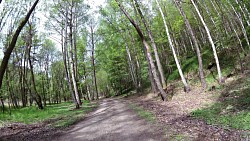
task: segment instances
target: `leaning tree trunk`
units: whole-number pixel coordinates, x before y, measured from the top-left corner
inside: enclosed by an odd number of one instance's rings
[[[221,71],[219,61],[217,54],[216,48],[214,44],[213,40],[211,36],[210,31],[207,26],[205,22],[204,21],[204,20],[199,11],[199,10],[196,5],[194,1],[195,0],[191,0],[191,2],[195,9],[205,29],[208,36],[208,38],[213,50],[214,56],[216,63],[218,74],[219,79],[219,83],[224,83],[224,82]]]
[[[247,15],[245,14],[249,11],[244,11],[244,10],[241,5],[242,1],[238,2],[240,1],[236,0],[235,1],[239,7],[243,15],[244,19],[245,19],[248,26],[250,26],[250,22]],[[249,13],[248,12],[248,14],[249,14]]]
[[[203,66],[201,53],[199,47],[197,39],[196,40],[195,33],[193,31],[189,22],[186,15],[183,10],[181,5],[180,4],[177,0],[175,0],[175,3],[178,8],[180,12],[180,13],[184,19],[185,24],[193,42],[195,47],[198,59],[199,67],[199,72],[200,78],[202,85],[202,86],[205,90],[206,86],[206,82],[204,76]]]
[[[145,38],[140,28],[137,24],[130,16],[125,10],[122,6],[118,1],[119,0],[116,0],[117,3],[121,10],[128,19],[132,25],[133,25],[137,32],[144,46],[144,48],[146,52],[145,52],[148,59],[149,63],[150,64],[152,73],[158,89],[159,90],[163,101],[166,101],[166,97],[167,95],[163,89],[161,85],[160,81],[157,75],[156,69],[154,64],[152,56],[151,57],[150,47]]]
[[[142,19],[142,21],[146,29],[148,34],[151,41],[151,43],[153,48],[156,61],[157,66],[161,79],[161,81],[163,88],[166,88],[166,83],[164,74],[162,66],[160,60],[158,53],[158,52],[155,41],[153,37],[152,33],[149,27],[147,22],[144,17],[137,1],[138,0],[134,0],[135,2],[136,7],[141,19]]]
[[[135,59],[134,57],[135,61],[135,69],[137,84],[138,92],[141,91],[142,84],[141,67],[140,62],[138,58],[140,57],[140,55],[137,50],[136,47],[133,48],[133,52]],[[153,80],[153,81],[149,81],[151,82],[151,86],[154,93],[156,93],[157,92],[155,83],[154,82],[154,81],[153,76],[152,78],[152,73],[149,73],[150,80]],[[135,40],[134,39],[131,32],[130,31],[129,29],[128,32],[129,36],[131,39],[131,45],[134,46],[135,46]]]
[[[227,9],[222,7],[221,8],[217,2],[217,4],[219,8],[219,11],[216,7],[215,3],[212,1],[214,0],[210,1],[216,12],[219,18],[220,16],[223,19],[225,19],[224,15],[226,14],[224,13],[226,13],[227,17],[226,15],[227,19],[227,23],[226,20],[223,20],[226,22],[224,22],[224,26],[226,33],[226,35],[229,35],[229,31],[232,30],[233,30],[236,36],[241,48],[244,53],[245,54],[246,54],[245,49],[243,47],[241,39],[240,40],[239,34],[236,30],[236,29],[232,21],[233,20],[228,20],[230,16],[227,15],[231,15],[230,12],[226,12],[223,11],[227,11]],[[228,27],[226,26],[225,25],[227,25],[228,23]]]
[[[170,36],[170,35],[167,24],[166,25],[166,21],[162,10],[159,4],[158,0],[155,0],[157,4],[157,6],[161,14],[164,24],[168,38],[169,44],[173,53],[176,64],[181,78],[185,88],[183,89],[187,92],[191,91],[190,90],[190,87],[187,82],[184,76],[180,65],[176,54],[175,51],[174,44],[173,46],[172,40]]]
[[[247,32],[245,28],[244,24],[241,18],[241,15],[238,13],[230,2],[230,1],[227,0],[228,4],[230,5],[234,12],[241,26],[242,30],[244,36],[246,41],[249,48],[250,50],[250,45],[248,37]]]
[[[28,12],[24,19],[23,18],[21,22],[20,22],[18,27],[13,35],[12,39],[11,40],[9,45],[4,54],[4,56],[1,63],[0,70],[0,90],[2,86],[2,82],[3,80],[4,74],[6,70],[10,56],[15,46],[19,35],[21,31],[27,22],[30,16],[34,10],[39,1],[40,0],[36,0],[31,8]]]

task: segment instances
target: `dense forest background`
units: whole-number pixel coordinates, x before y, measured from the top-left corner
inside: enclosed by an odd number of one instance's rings
[[[82,99],[91,101],[101,98],[122,95],[134,90],[139,93],[150,87],[154,93],[161,95],[162,100],[167,100],[168,94],[166,89],[174,86],[176,81],[181,80],[183,91],[190,92],[195,87],[199,87],[205,90],[213,89],[215,83],[223,84],[226,78],[236,74],[244,73],[247,67],[244,59],[249,53],[250,45],[249,41],[250,31],[250,4],[248,0],[172,0],[152,0],[148,1],[130,0],[108,0],[95,10],[83,0],[41,1],[28,0],[24,1],[12,0],[6,0],[1,3],[0,20],[0,38],[3,55],[0,71],[2,81],[0,97],[2,112],[6,105],[17,108],[36,105],[42,110],[47,104],[58,103],[73,100],[76,108],[80,108]]]

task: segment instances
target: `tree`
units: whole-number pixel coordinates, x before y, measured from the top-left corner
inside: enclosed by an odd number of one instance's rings
[[[159,90],[163,101],[167,100],[166,99],[167,94],[165,92],[162,87],[160,83],[160,81],[157,75],[156,69],[154,64],[153,61],[150,50],[150,47],[145,38],[145,37],[142,32],[140,28],[135,22],[128,14],[122,6],[118,1],[119,0],[116,0],[117,3],[120,8],[129,20],[136,30],[144,46],[144,47],[148,61],[149,65],[150,64],[152,73],[155,81],[156,83],[156,85]]]
[[[209,30],[206,23],[205,22],[202,16],[199,11],[199,10],[194,1],[195,0],[191,0],[191,2],[195,9],[205,29],[210,43],[212,47],[213,52],[215,61],[216,63],[219,80],[219,83],[224,83],[224,80],[222,76],[220,67],[219,60],[217,54],[216,48],[214,44],[214,42],[212,38]]]
[[[180,75],[183,83],[185,87],[184,89],[187,93],[188,92],[190,91],[190,87],[187,82],[184,76],[180,65],[178,59],[176,55],[174,46],[173,45],[172,40],[169,33],[168,26],[167,26],[165,18],[161,8],[159,4],[158,0],[156,0],[157,6],[161,14],[164,24],[168,39],[169,44],[171,48],[175,61]]]
[[[153,48],[156,61],[158,70],[161,78],[162,85],[165,90],[166,87],[165,76],[163,70],[160,60],[158,53],[158,48],[157,50],[156,44],[151,31],[146,20],[145,19],[141,11],[138,3],[137,0],[134,0],[135,4],[139,14],[146,29],[149,37],[151,41],[151,42]]]
[[[198,41],[195,36],[195,33],[194,33],[190,24],[185,13],[184,12],[181,5],[180,6],[180,1],[176,0],[174,1],[180,12],[180,13],[184,19],[185,23],[185,24],[190,35],[195,47],[198,60],[199,66],[199,72],[200,78],[202,85],[202,86],[205,90],[206,86],[206,82],[204,76],[203,66],[201,54],[198,43]]]
[[[0,70],[0,90],[2,86],[2,83],[5,71],[7,67],[10,56],[15,46],[19,35],[21,31],[27,22],[28,22],[29,18],[34,10],[39,1],[40,0],[36,0],[28,12],[24,19],[22,19],[22,20],[19,24],[19,25],[14,34],[8,47],[5,52],[4,57],[1,63]]]

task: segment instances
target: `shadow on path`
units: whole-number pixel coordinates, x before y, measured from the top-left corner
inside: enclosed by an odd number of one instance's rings
[[[66,141],[64,140],[71,141],[115,141],[119,140],[126,141],[132,141],[136,140],[141,141],[145,141],[164,140],[163,134],[161,129],[151,124],[146,122],[145,120],[140,118],[134,111],[128,108],[128,104],[124,101],[120,99],[105,99],[101,101],[98,109],[85,118],[85,120],[77,124],[71,129],[69,131],[65,131],[62,135],[54,139],[58,141]]]

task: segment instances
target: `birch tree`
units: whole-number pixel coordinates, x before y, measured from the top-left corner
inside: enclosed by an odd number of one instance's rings
[[[165,28],[168,39],[169,45],[172,51],[173,57],[174,55],[175,62],[177,66],[179,74],[184,85],[184,89],[187,93],[188,92],[191,90],[190,87],[187,82],[183,74],[179,61],[177,57],[173,43],[170,35],[168,27],[166,23],[165,17],[161,8],[159,4],[158,0],[155,0],[157,4],[157,6],[160,12],[162,19],[164,23]]]
[[[136,8],[143,23],[145,27],[151,42],[151,44],[153,48],[156,61],[157,66],[161,79],[161,81],[163,88],[166,88],[166,84],[165,77],[163,70],[162,65],[160,61],[159,55],[158,54],[158,50],[154,39],[152,33],[152,31],[151,31],[147,22],[143,15],[139,5],[137,1],[138,0],[134,0],[136,7]]]
[[[166,97],[167,95],[163,89],[160,82],[159,77],[157,75],[156,69],[154,64],[153,59],[151,55],[150,47],[145,38],[145,37],[142,32],[139,26],[138,25],[130,16],[125,10],[118,0],[116,0],[117,3],[121,10],[128,19],[132,25],[133,25],[137,32],[144,46],[145,52],[148,60],[151,67],[151,72],[152,70],[153,77],[156,83],[156,85],[158,89],[159,90],[163,101],[166,101]]]
[[[191,0],[191,2],[195,9],[205,29],[210,43],[212,47],[213,52],[215,61],[216,63],[218,75],[219,83],[224,83],[224,79],[223,79],[220,67],[219,60],[217,54],[216,48],[213,40],[211,36],[210,31],[201,14],[199,10],[194,1],[195,0]]]
[[[174,1],[179,10],[181,15],[182,15],[183,18],[188,31],[190,35],[195,47],[198,60],[199,66],[199,72],[200,78],[202,85],[203,88],[206,88],[206,81],[205,81],[203,68],[202,57],[201,52],[199,48],[198,42],[195,36],[195,33],[194,33],[190,24],[185,13],[184,12],[180,3],[180,1],[176,0]]]

